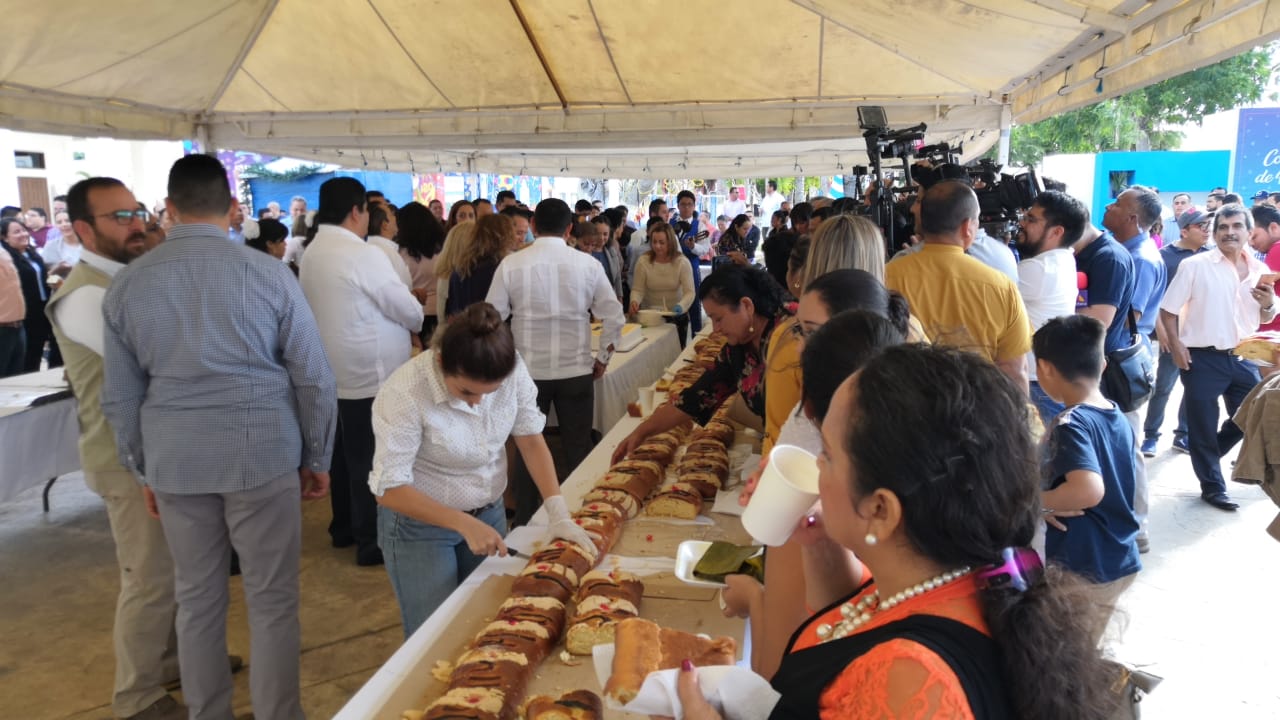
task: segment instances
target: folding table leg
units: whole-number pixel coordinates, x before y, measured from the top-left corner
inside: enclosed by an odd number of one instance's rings
[[[43,503],[43,509],[44,513],[48,513],[50,509],[49,498],[49,494],[52,487],[58,478],[53,476],[46,484],[43,491],[43,495],[42,499]]]

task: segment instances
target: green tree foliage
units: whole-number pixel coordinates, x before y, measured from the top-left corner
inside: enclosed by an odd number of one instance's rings
[[[1260,100],[1275,68],[1272,64],[1270,47],[1262,47],[1123,95],[1031,124],[1013,126],[1010,140],[1010,159],[1015,165],[1037,164],[1045,155],[1061,153],[1093,153],[1110,150],[1176,150],[1183,138],[1182,133],[1167,127],[1201,121],[1205,116]]]
[[[743,184],[753,184],[762,197],[767,191],[767,180],[773,179],[777,184],[779,193],[789,198],[796,189],[796,179],[793,175],[784,177],[755,179],[749,183],[744,182]],[[810,197],[817,194],[821,187],[821,179],[817,177],[807,177],[803,177],[804,183],[802,197]]]

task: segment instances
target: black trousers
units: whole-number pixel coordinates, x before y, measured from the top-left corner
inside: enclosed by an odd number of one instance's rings
[[[373,398],[338,401],[338,433],[333,456],[331,479],[331,507],[333,511],[333,520],[330,526],[330,536],[341,544],[346,539],[353,540],[359,549],[377,546],[377,503],[368,485],[368,479],[372,466],[375,443],[371,420]]]
[[[1226,488],[1219,460],[1243,438],[1243,432],[1231,418],[1247,395],[1260,381],[1260,374],[1255,366],[1224,351],[1212,349],[1190,348],[1191,368],[1181,372],[1188,431],[1188,442],[1193,468],[1201,486],[1202,494],[1225,492]],[[1228,414],[1224,422],[1219,426],[1218,398],[1223,398]]]
[[[26,342],[24,326],[14,327],[0,327],[0,378],[21,374],[24,366]]]
[[[43,308],[39,314],[29,315],[25,322],[26,344],[23,366],[23,373],[37,372],[44,357],[44,350],[46,342],[49,346],[48,367],[52,369],[63,365],[62,357],[50,323],[43,313]]]
[[[685,349],[688,338],[690,323],[690,317],[689,312],[681,315],[666,318],[666,323],[675,325],[679,343],[681,350]]]
[[[594,407],[594,380],[591,374],[556,380],[534,380],[538,390],[537,402],[541,411],[546,415],[554,402],[564,456],[566,472],[572,472],[587,456],[593,448],[592,422]],[[513,485],[516,507],[511,528],[526,524],[541,504],[541,497],[522,457],[517,453]],[[564,476],[558,479],[563,484]]]
[[[330,473],[331,482],[329,496],[332,516],[328,529],[334,547],[346,547],[354,543],[351,531],[350,491],[344,452],[342,426],[340,420],[336,425]]]

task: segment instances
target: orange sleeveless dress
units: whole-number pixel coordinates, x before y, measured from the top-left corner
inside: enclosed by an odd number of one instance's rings
[[[896,639],[880,644],[852,662],[827,688],[819,699],[820,717],[824,720],[974,720],[966,694],[958,678],[947,663],[933,651],[912,640]],[[989,637],[990,632],[983,617],[981,601],[975,577],[968,575],[922,595],[904,601],[888,611],[876,613],[858,632],[864,632],[912,615],[926,614],[958,621]],[[804,650],[820,643],[816,628],[822,624],[834,625],[842,619],[838,606],[807,622],[791,651]],[[851,599],[855,602],[876,589],[873,584]]]

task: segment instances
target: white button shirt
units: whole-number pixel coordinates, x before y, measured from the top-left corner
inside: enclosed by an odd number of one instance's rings
[[[503,259],[497,269],[486,299],[504,318],[511,315],[515,344],[535,380],[555,380],[581,376],[592,373],[590,313],[603,323],[600,350],[602,360],[608,357],[606,347],[619,345],[624,317],[622,307],[601,264],[590,255],[568,247],[561,237],[538,237],[532,245]]]
[[[61,300],[55,307],[57,324],[68,338],[88,348],[100,356],[104,354],[104,325],[102,306],[106,292],[105,288],[90,285],[80,287]],[[113,278],[125,265],[83,249],[79,260]]]
[[[302,258],[299,277],[303,291],[315,317],[326,353],[337,379],[338,399],[362,399],[375,396],[383,381],[410,358],[410,332],[419,332],[423,323],[422,307],[397,276],[385,254],[356,235],[337,225],[320,225],[313,241]]]
[[[1161,302],[1160,309],[1179,316],[1179,336],[1186,347],[1212,347],[1221,350],[1231,350],[1245,338],[1259,330],[1261,306],[1253,299],[1251,292],[1268,268],[1254,257],[1246,246],[1240,253],[1247,266],[1247,276],[1242,280],[1230,261],[1217,248],[1189,257],[1182,261]]]
[[[475,407],[448,393],[436,350],[427,350],[392,374],[374,401],[372,421],[376,442],[373,464],[368,480],[371,491],[379,497],[393,487],[410,485],[445,506],[464,511],[483,507],[503,496],[507,481],[505,443],[508,436],[524,436],[542,433],[546,419],[537,407],[537,390],[523,361],[518,356],[515,368],[495,392],[485,395]]]
[[[409,268],[400,253],[400,248],[394,240],[385,237],[372,235],[367,238],[368,244],[377,248],[387,256],[396,274],[407,287],[412,290],[413,282]]]
[[[1017,266],[1019,291],[1021,295],[1033,330],[1038,330],[1053,318],[1075,314],[1075,303],[1078,293],[1077,272],[1073,251],[1068,248],[1058,248],[1019,262]],[[1034,353],[1028,353],[1028,371],[1030,380],[1036,380]]]

